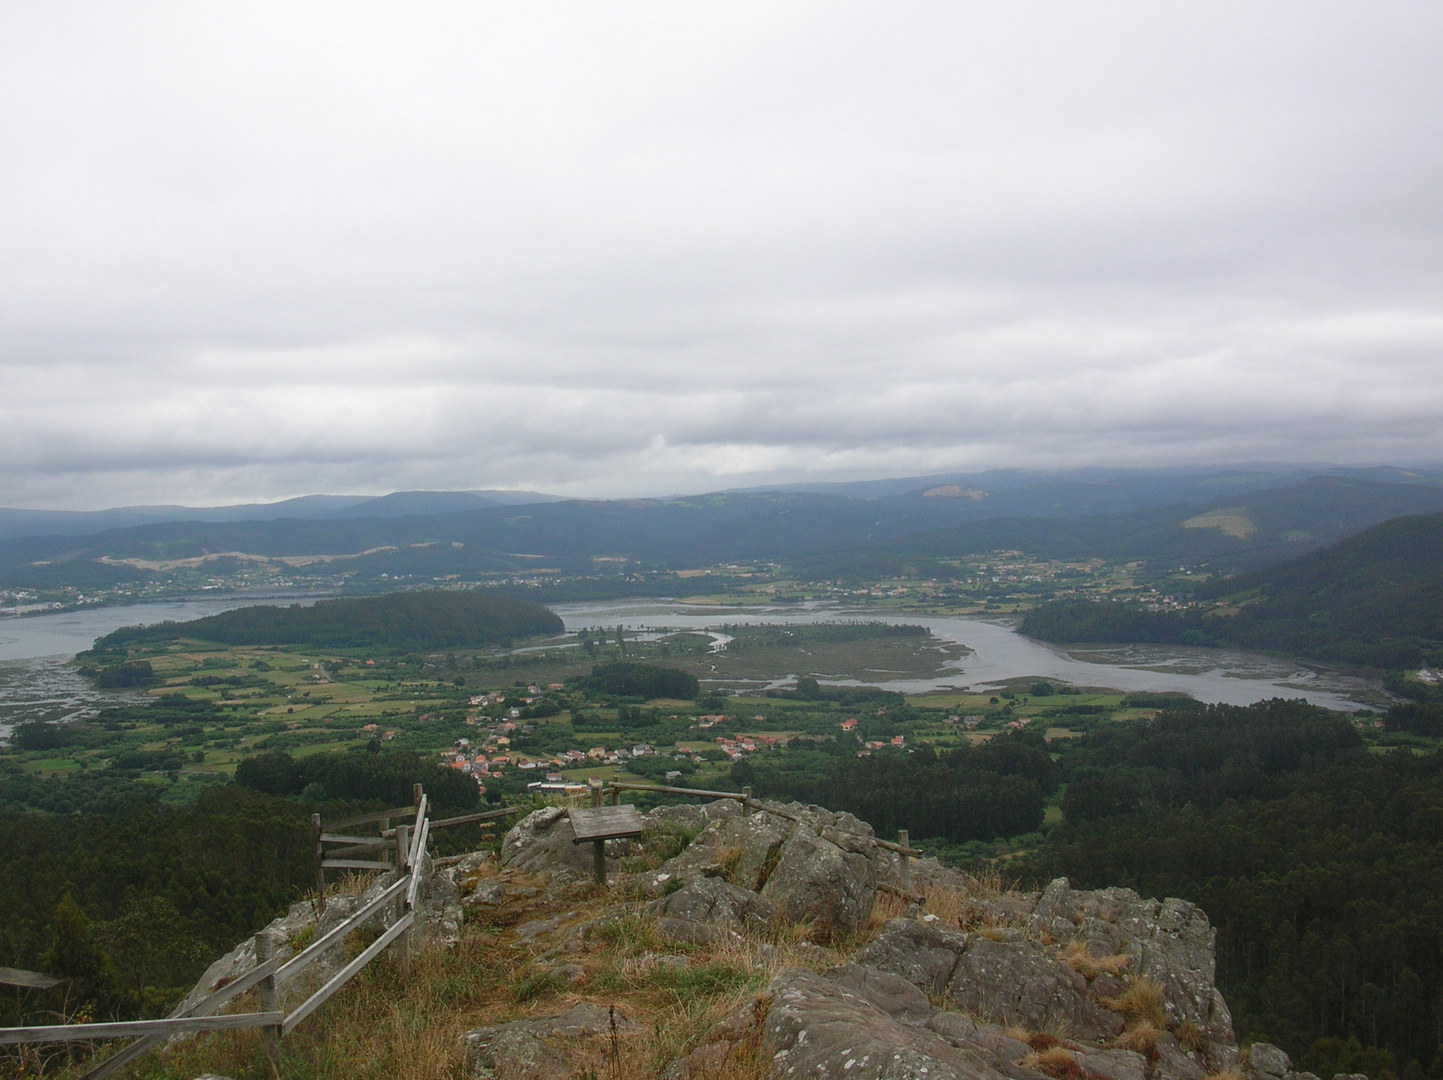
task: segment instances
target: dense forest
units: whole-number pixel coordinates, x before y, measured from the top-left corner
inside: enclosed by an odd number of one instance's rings
[[[514,598],[475,591],[420,591],[391,593],[383,596],[319,601],[313,605],[280,607],[269,605],[245,607],[182,623],[167,622],[144,627],[124,627],[98,640],[93,655],[102,657],[108,650],[142,643],[168,641],[183,637],[235,645],[304,645],[319,648],[368,648],[403,651],[454,648],[478,648],[526,637],[561,633],[564,628],[560,618],[542,606]]]
[[[1021,631],[1036,638],[1055,642],[1122,641],[1244,647],[1280,652],[1325,662],[1380,669],[1408,668],[1443,655],[1443,513],[1393,519],[1337,544],[1257,573],[1209,582],[1197,589],[1199,599],[1238,598],[1234,613],[1218,618],[1195,611],[1173,612],[1150,611],[1121,603],[1057,602],[1028,613]]]
[[[26,776],[0,762],[0,965],[59,974],[68,981],[65,988],[44,993],[0,994],[0,1025],[80,1010],[97,1019],[159,1015],[185,991],[212,960],[277,915],[315,884],[313,812],[332,818],[364,810],[409,805],[413,783],[422,783],[438,811],[466,812],[479,803],[475,781],[412,753],[359,751],[319,754],[296,761],[283,753],[266,753],[241,763],[236,784],[216,784],[189,806],[163,805],[161,785],[140,780],[135,772],[118,766],[62,780]]]
[[[792,746],[783,751],[736,763],[730,777],[737,785],[750,785],[759,796],[796,800],[851,812],[872,824],[881,836],[909,827],[915,837],[935,837],[952,841],[985,840],[1031,832],[1043,823],[1046,797],[1058,788],[1058,773],[1039,735],[1004,735],[977,747],[964,747],[940,753],[924,748],[909,754],[890,752],[856,757],[857,739],[845,737],[828,741],[825,750]]]
[[[579,681],[583,688],[600,694],[647,699],[666,698],[670,699],[693,700],[699,696],[700,688],[697,678],[679,669],[638,662],[618,661],[594,666],[590,674]]]

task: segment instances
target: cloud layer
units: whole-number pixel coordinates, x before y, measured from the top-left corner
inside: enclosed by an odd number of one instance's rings
[[[142,501],[219,502],[314,492],[516,486],[587,495],[645,494],[782,480],[893,475],[1001,465],[1150,464],[1255,460],[1443,461],[1442,142],[1436,138],[1443,8],[1425,3],[1144,4],[377,4],[8,4],[0,20],[0,455],[0,504],[87,507]]]

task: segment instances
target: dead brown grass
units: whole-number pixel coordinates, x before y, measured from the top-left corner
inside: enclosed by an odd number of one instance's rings
[[[1091,956],[1085,943],[1075,941],[1065,949],[1061,955],[1061,959],[1090,982],[1100,974],[1121,976],[1131,962],[1130,954],[1116,954],[1099,957]]]
[[[1020,1064],[1057,1080],[1087,1080],[1088,1075],[1078,1062],[1072,1052],[1060,1045],[1055,1045],[1025,1056]]]
[[[1186,1050],[1196,1053],[1202,1053],[1206,1048],[1206,1039],[1202,1032],[1192,1020],[1185,1020],[1174,1029],[1172,1033],[1182,1047]]]
[[[944,884],[932,884],[925,890],[923,906],[925,912],[935,915],[948,925],[960,926],[964,916],[966,895],[956,887]]]
[[[985,901],[994,901],[1014,888],[1014,884],[1005,881],[1000,871],[994,867],[976,874],[966,874],[967,894]]]
[[[902,916],[906,910],[908,904],[903,898],[891,893],[878,891],[869,920],[869,928],[880,930],[888,920]]]
[[[1159,1031],[1166,1028],[1166,1016],[1163,1006],[1163,991],[1161,986],[1151,979],[1144,976],[1134,980],[1122,994],[1114,998],[1102,998],[1099,1002],[1105,1007],[1122,1014],[1132,1022],[1147,1022]]]
[[[1163,1031],[1160,1027],[1149,1020],[1139,1020],[1129,1025],[1125,1031],[1109,1044],[1115,1048],[1130,1050],[1151,1058],[1156,1055],[1156,1041]]]

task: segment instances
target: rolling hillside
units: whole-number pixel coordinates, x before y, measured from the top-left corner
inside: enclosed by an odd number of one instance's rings
[[[400,575],[423,579],[545,572],[575,575],[620,572],[622,565],[681,568],[749,560],[784,560],[812,579],[878,576],[926,560],[1006,548],[1065,559],[1090,557],[1211,565],[1229,571],[1246,571],[1279,561],[1395,516],[1443,509],[1443,487],[1421,482],[1399,483],[1336,476],[1316,477],[1288,486],[1236,491],[1244,479],[1216,475],[1210,483],[1166,484],[1154,477],[1092,482],[1047,478],[1024,487],[994,492],[951,483],[872,498],[805,492],[724,493],[673,499],[557,502],[407,514],[406,507],[435,506],[435,496],[380,499],[387,516],[351,517],[358,507],[331,508],[324,517],[253,521],[151,523],[84,536],[0,540],[0,585],[12,587],[95,586],[147,578],[183,566],[213,563],[218,572],[247,559],[280,561],[295,568],[335,565],[358,586],[383,587]],[[1140,508],[1169,492],[1193,499]]]
[[[1335,544],[1263,570],[1212,582],[1198,591],[1201,599],[1235,601],[1231,615],[1147,612],[1120,604],[1058,603],[1031,612],[1023,622],[1024,633],[1053,642],[1124,641],[1243,646],[1344,664],[1393,669],[1414,666],[1443,654],[1443,513],[1397,517]]]

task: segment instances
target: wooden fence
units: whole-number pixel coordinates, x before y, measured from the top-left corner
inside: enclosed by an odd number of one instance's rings
[[[427,795],[416,785],[415,805],[323,825],[316,815],[318,896],[324,909],[325,869],[396,871],[397,880],[338,925],[318,937],[295,956],[284,960],[274,955],[276,943],[266,932],[255,935],[257,964],[253,969],[189,1005],[183,1003],[165,1019],[6,1028],[0,1028],[0,1044],[75,1042],[135,1037],[134,1041],[84,1074],[82,1080],[101,1080],[174,1035],[243,1028],[261,1028],[266,1051],[273,1063],[278,1060],[280,1041],[384,950],[394,947],[395,960],[404,978],[409,975],[412,930],[422,874],[421,866],[432,829],[496,819],[517,812],[515,807],[437,820],[430,819]],[[388,907],[397,915],[390,927],[288,1014],[277,1007],[279,989]],[[257,989],[258,1009],[250,1012],[220,1014],[219,1009],[250,989]],[[372,823],[380,825],[377,837],[351,837],[334,831]],[[345,859],[358,850],[394,852],[395,861]],[[405,816],[410,821],[391,828],[390,821]]]

